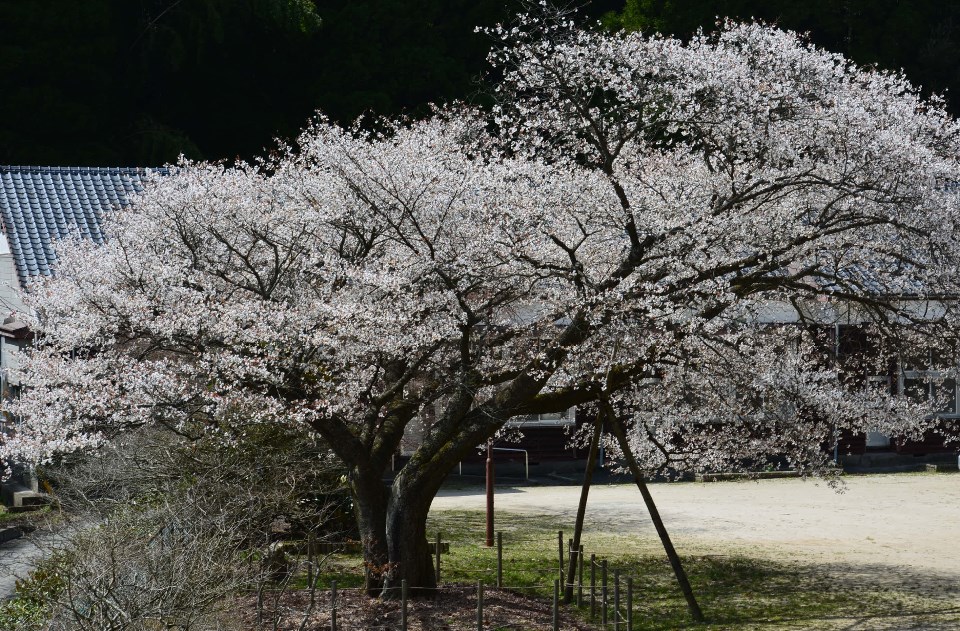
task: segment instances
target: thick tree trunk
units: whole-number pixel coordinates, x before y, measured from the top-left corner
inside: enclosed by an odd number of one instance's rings
[[[389,557],[387,549],[386,528],[386,519],[389,495],[379,471],[375,475],[358,467],[354,469],[351,479],[351,488],[354,505],[354,510],[362,545],[366,577],[365,587],[369,595],[374,596],[379,595],[383,583],[383,579],[389,567]]]
[[[443,480],[443,474],[439,472],[405,467],[395,479],[392,489],[386,517],[386,535],[389,564],[382,594],[385,598],[399,597],[401,581],[406,579],[411,595],[417,597],[434,597],[437,584],[433,560],[427,540],[426,522],[432,500]]]

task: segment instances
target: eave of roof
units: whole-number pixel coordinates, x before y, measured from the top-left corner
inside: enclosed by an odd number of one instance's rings
[[[142,181],[148,170],[139,168],[0,166],[0,221],[12,254],[21,286],[25,287],[31,278],[51,275],[56,264],[55,243],[72,233],[99,243],[104,241],[101,225],[106,212],[129,204],[132,196],[142,190]]]

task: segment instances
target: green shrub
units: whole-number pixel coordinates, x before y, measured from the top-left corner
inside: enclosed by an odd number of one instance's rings
[[[16,595],[11,600],[0,603],[0,631],[31,631],[43,629],[50,615],[50,604],[60,593],[64,586],[63,576],[67,561],[65,555],[55,555],[40,562],[27,578],[16,581]]]

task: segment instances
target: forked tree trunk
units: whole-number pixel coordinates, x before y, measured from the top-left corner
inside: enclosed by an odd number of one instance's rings
[[[455,430],[431,432],[398,472],[389,488],[382,481],[383,468],[378,469],[371,464],[376,458],[368,459],[353,468],[352,487],[357,505],[357,513],[364,539],[364,561],[372,573],[366,585],[368,593],[388,599],[401,598],[402,581],[406,581],[409,595],[421,598],[436,596],[437,579],[427,540],[426,524],[431,504],[449,471],[480,442],[487,438],[487,423],[466,424],[469,431],[461,431],[460,423],[473,406],[472,390],[458,397],[437,425]],[[395,445],[379,443],[374,451],[381,454]],[[402,435],[397,431],[395,435],[397,443]]]

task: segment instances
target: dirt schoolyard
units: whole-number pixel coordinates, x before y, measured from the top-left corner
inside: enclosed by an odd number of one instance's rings
[[[907,580],[912,575],[925,584],[960,584],[960,474],[887,474],[845,477],[841,494],[819,481],[794,479],[653,484],[650,489],[680,554],[716,554],[739,553],[774,559],[842,567],[849,572],[861,571],[880,579]],[[656,549],[656,536],[636,486],[627,485],[594,486],[589,497],[585,531],[620,533],[625,536],[634,535]],[[496,487],[496,509],[508,513],[554,516],[559,528],[572,528],[581,487],[575,486]],[[433,502],[432,510],[484,510],[483,489],[444,489]]]

